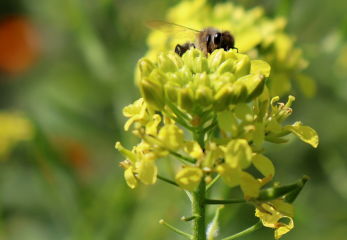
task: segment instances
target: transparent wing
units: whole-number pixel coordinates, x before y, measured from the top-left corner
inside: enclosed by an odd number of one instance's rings
[[[146,26],[152,29],[161,31],[165,33],[167,35],[172,38],[181,38],[192,39],[201,31],[199,31],[186,27],[176,24],[162,21],[154,20],[149,20],[145,22]]]

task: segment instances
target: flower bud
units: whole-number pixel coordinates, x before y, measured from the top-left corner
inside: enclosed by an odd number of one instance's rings
[[[177,98],[180,87],[181,86],[177,83],[175,82],[169,82],[165,85],[164,90],[165,88],[165,94],[169,101],[175,103],[177,103]]]
[[[168,78],[163,72],[158,69],[154,69],[150,75],[149,76],[150,79],[155,81],[159,82],[164,85],[169,79]]]
[[[205,86],[209,87],[210,85],[210,79],[206,73],[206,72],[202,73],[195,74],[193,81],[193,84],[195,88],[198,88],[200,86]]]
[[[193,67],[193,71],[196,73],[200,73],[207,72],[209,70],[208,67],[208,62],[206,58],[207,57],[201,56],[200,56],[195,59]]]
[[[180,89],[179,93],[178,94],[178,106],[187,111],[189,111],[193,108],[194,104],[194,92],[192,88],[188,85],[187,87]]]
[[[244,102],[247,97],[247,89],[244,85],[240,84],[234,84],[234,93],[231,97],[230,102],[230,104],[236,105],[236,104]]]
[[[235,78],[237,79],[244,76],[249,74],[250,72],[251,64],[250,59],[248,56],[238,61],[235,65],[234,70]]]
[[[183,84],[186,84],[191,81],[192,77],[192,73],[187,66],[183,66],[180,70],[179,68],[179,72],[183,79]]]
[[[184,86],[186,84],[184,80],[181,75],[177,72],[173,73],[167,73],[169,77],[169,80],[170,82],[174,82],[180,85],[180,86]]]
[[[213,106],[216,112],[222,111],[228,107],[230,103],[230,101],[234,92],[234,86],[230,83],[229,83],[225,85],[214,95],[213,104]]]
[[[210,106],[213,102],[213,94],[211,89],[205,86],[201,85],[200,85],[196,91],[196,100],[199,105],[204,108]]]
[[[141,58],[138,62],[138,66],[141,74],[141,78],[146,77],[148,77],[153,70],[158,68],[157,67],[157,66],[148,59],[146,58]]]
[[[171,51],[169,52],[168,52],[167,56],[171,59],[178,69],[182,68],[184,64],[184,63],[181,57],[176,53],[172,51]]]
[[[182,58],[184,62],[185,66],[187,66],[191,71],[192,69],[193,71],[196,58],[200,56],[204,56],[204,54],[200,49],[194,48],[190,48],[183,56]]]
[[[159,69],[161,70],[165,73],[170,72],[174,72],[178,70],[178,69],[174,62],[167,56],[162,52],[158,55],[158,61]]]
[[[234,74],[229,72],[224,72],[226,73],[221,74],[219,78],[218,79],[218,80],[223,81],[227,83],[227,82],[234,83],[236,79],[235,78]]]
[[[163,110],[165,105],[165,97],[163,85],[158,81],[153,80],[147,77],[144,78],[140,80],[140,88],[141,94],[145,100],[148,105],[152,107],[156,110]]]
[[[211,70],[213,71],[217,69],[225,60],[225,54],[224,49],[216,49],[218,50],[214,50],[210,56],[209,55],[208,61],[210,72]]]
[[[225,73],[226,72],[231,72],[229,73],[233,72],[234,67],[236,62],[238,62],[234,59],[228,59],[219,66],[216,71],[217,72],[221,74]]]
[[[229,51],[225,53],[225,58],[226,60],[231,59],[238,60],[238,58],[234,52],[230,51]]]
[[[265,75],[261,74],[262,73],[258,73],[256,74],[251,74],[238,79],[237,80],[235,83],[235,85],[239,84],[243,84],[246,87],[247,91],[247,97],[245,100],[246,104],[247,103],[253,100],[262,93],[264,88],[265,82]]]

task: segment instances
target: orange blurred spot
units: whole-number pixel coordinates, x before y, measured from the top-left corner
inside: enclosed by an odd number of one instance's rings
[[[37,31],[27,18],[19,16],[13,16],[2,20],[0,23],[0,70],[8,74],[16,74],[21,73],[28,69],[34,62],[37,58],[39,51],[39,37]]]

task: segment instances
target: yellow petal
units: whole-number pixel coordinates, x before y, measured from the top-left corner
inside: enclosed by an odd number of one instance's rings
[[[293,217],[294,215],[294,208],[291,204],[283,202],[282,200],[274,200],[269,203],[275,208],[275,209],[283,215],[289,217]]]
[[[241,172],[240,168],[232,168],[226,163],[223,164],[216,167],[216,171],[220,174],[224,182],[230,187],[235,187],[239,185],[241,180]]]
[[[252,150],[248,143],[245,139],[235,139],[237,140],[232,140],[228,143],[225,156],[225,161],[229,164],[231,168],[235,168],[239,167],[243,169],[247,168],[250,164],[252,159]]]
[[[182,187],[184,189],[190,191],[194,191],[199,185],[201,181],[203,174],[203,173],[202,169],[195,167],[191,167],[189,166],[182,169],[182,170],[177,173],[175,179],[178,185]]]
[[[137,176],[143,183],[148,184],[153,184],[156,182],[157,178],[158,169],[154,161],[145,159],[139,163],[138,175]]]
[[[261,186],[261,185],[253,176],[246,172],[242,171],[241,174],[241,189],[244,195],[245,199],[257,198],[259,195],[259,190]]]
[[[167,148],[173,151],[177,151],[183,146],[184,136],[183,130],[178,127],[177,125],[171,124],[170,125],[166,125],[163,127],[161,129],[158,135],[158,137]]]
[[[137,180],[133,173],[133,168],[131,165],[126,171],[125,169],[124,176],[128,186],[132,189],[134,189],[137,185]]]
[[[283,128],[283,130],[288,130],[295,134],[298,137],[303,141],[309,144],[315,148],[317,148],[319,141],[318,135],[317,134],[315,130],[307,126],[303,126],[302,127],[301,122],[297,122],[293,125],[288,125]]]
[[[256,155],[254,155],[252,159],[253,165],[266,177],[270,175],[273,177],[275,173],[275,169],[271,161],[266,157],[260,154]]]
[[[255,60],[251,61],[251,72],[249,73],[258,73],[256,72],[261,71],[267,78],[270,74],[271,67],[267,62],[260,60]]]
[[[161,120],[162,120],[160,115],[156,114],[154,115],[153,116],[153,120],[147,123],[146,128],[146,134],[154,136],[157,136],[158,128],[159,123],[160,125]]]
[[[275,230],[275,239],[279,239],[282,235],[288,232],[294,227],[294,223],[291,217],[290,219],[289,217],[290,221],[289,225],[283,224],[284,225]]]
[[[185,152],[189,154],[189,156],[190,156],[197,159],[201,159],[203,152],[198,142],[194,141],[189,141],[185,143],[183,148]]]

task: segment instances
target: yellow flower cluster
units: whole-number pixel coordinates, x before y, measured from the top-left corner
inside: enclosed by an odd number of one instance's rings
[[[158,66],[146,58],[140,59],[138,65],[141,75],[139,83],[142,97],[133,104],[124,108],[123,114],[130,119],[125,124],[126,132],[133,125],[133,133],[141,139],[141,143],[134,147],[131,151],[124,148],[118,141],[116,147],[127,159],[120,164],[125,170],[125,178],[129,187],[135,188],[139,180],[146,184],[154,184],[158,177],[157,160],[171,154],[183,163],[183,168],[175,175],[175,184],[188,191],[194,191],[202,181],[211,182],[213,174],[218,174],[229,187],[241,186],[245,199],[254,203],[258,207],[257,216],[261,217],[265,226],[278,226],[279,235],[292,226],[276,223],[280,218],[293,216],[277,210],[279,206],[285,206],[286,210],[288,204],[282,205],[277,202],[279,198],[284,196],[283,192],[269,199],[261,193],[261,187],[273,179],[275,168],[271,161],[262,154],[264,150],[263,141],[280,144],[288,142],[283,137],[291,133],[316,148],[318,144],[318,136],[314,130],[297,122],[292,125],[282,126],[281,124],[292,112],[291,105],[295,98],[291,96],[286,104],[281,103],[275,104],[280,97],[270,98],[269,89],[265,86],[266,78],[270,73],[270,66],[265,62],[258,60],[251,61],[247,55],[236,53],[231,50],[227,52],[220,48],[207,56],[199,49],[191,48],[181,57],[173,52],[160,53],[157,60]],[[257,179],[245,171],[252,164],[263,175],[263,179]],[[184,134],[185,129],[191,133],[191,139]],[[219,129],[220,134],[213,133],[214,129]],[[276,219],[272,213],[276,213]],[[273,218],[269,219],[269,213]]]
[[[272,74],[267,83],[270,91],[270,96],[281,96],[289,92],[291,88],[292,81],[296,81],[302,92],[308,97],[313,97],[316,91],[316,86],[314,80],[300,72],[307,67],[308,63],[303,57],[302,50],[294,45],[294,38],[287,35],[284,31],[286,24],[286,19],[279,17],[272,19],[265,16],[263,8],[257,7],[250,10],[246,10],[241,6],[237,6],[230,2],[221,3],[211,7],[206,0],[185,0],[168,10],[167,15],[167,21],[198,30],[211,26],[218,29],[231,31],[235,38],[235,45],[239,50],[240,53],[245,53],[253,59],[261,59],[269,63],[272,67]],[[185,41],[191,41],[194,39],[176,39],[181,38],[181,34],[170,33],[169,35],[158,31],[152,31],[148,37],[147,41],[149,48],[146,57],[155,62],[157,53],[163,51],[173,50],[176,44],[181,44]],[[136,83],[140,80],[138,72],[137,73]]]

